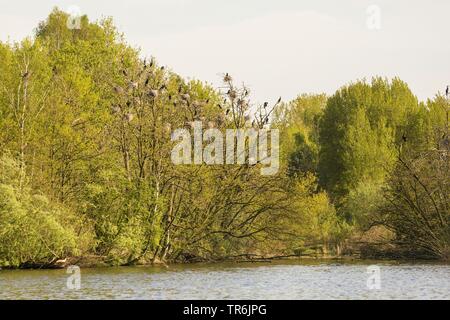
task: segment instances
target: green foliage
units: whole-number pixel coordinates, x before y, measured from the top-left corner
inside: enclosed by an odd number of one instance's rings
[[[3,156],[0,161],[0,266],[7,267],[16,267],[25,264],[51,263],[57,259],[70,255],[77,256],[82,248],[83,237],[77,237],[76,228],[80,224],[70,211],[56,204],[52,203],[44,196],[30,193],[32,192],[27,186],[20,190],[19,183],[20,166],[9,157]]]
[[[408,118],[410,114],[416,114],[419,110],[418,102],[405,83],[396,78],[391,82],[378,78],[374,78],[371,84],[361,81],[341,89],[329,99],[320,126],[320,147],[319,175],[321,185],[332,194],[333,198],[339,201],[362,181],[367,180],[380,181],[392,165],[393,154],[400,143],[404,134],[409,135],[406,131],[408,127]]]
[[[287,104],[282,104],[275,112],[274,124],[281,130],[280,142],[282,143],[281,148],[281,154],[285,163],[287,164],[288,173],[290,176],[301,175],[308,173],[316,173],[317,171],[319,148],[319,125],[322,114],[326,105],[327,97],[323,95],[301,95],[294,100]]]
[[[328,196],[325,192],[318,192],[316,178],[312,175],[308,175],[303,178],[294,180],[291,190],[293,199],[292,208],[292,213],[285,222],[290,234],[295,235],[292,245],[296,248],[301,248],[310,245],[324,244],[325,246],[333,244],[338,244],[340,240],[344,238],[347,227],[345,223],[340,220],[336,213],[334,206],[332,205]]]
[[[14,267],[52,265],[58,259],[75,256],[92,256],[109,264],[123,265],[160,260],[181,261],[200,259],[219,259],[251,254],[290,254],[303,251],[308,247],[336,248],[355,232],[370,227],[386,205],[381,196],[396,195],[391,201],[399,201],[391,174],[402,174],[397,158],[411,160],[420,152],[442,149],[447,102],[442,95],[420,104],[403,81],[374,78],[371,83],[359,81],[342,88],[329,98],[324,95],[301,95],[289,103],[279,103],[271,116],[272,126],[280,129],[281,168],[276,176],[265,177],[260,174],[261,165],[191,166],[176,166],[171,163],[171,130],[178,128],[190,129],[189,122],[198,121],[223,131],[228,128],[242,129],[251,125],[251,104],[247,89],[235,87],[230,75],[224,76],[225,94],[198,80],[186,81],[152,59],[141,59],[138,50],[128,46],[110,18],[94,23],[84,16],[79,29],[67,29],[67,13],[55,9],[38,27],[34,37],[15,43],[0,43],[0,150],[11,150],[2,155],[0,162],[0,265]],[[414,237],[404,235],[404,230],[391,221],[388,225],[405,241],[413,242]],[[422,165],[417,169],[426,176],[434,174]],[[252,126],[263,127],[256,116]],[[431,188],[437,187],[437,181],[427,181]],[[440,214],[448,215],[448,207],[443,207]],[[403,215],[409,212],[403,203]]]
[[[443,148],[418,153],[411,159],[399,157],[395,172],[389,180],[386,192],[386,201],[379,213],[379,221],[396,234],[396,242],[400,245],[407,248],[411,252],[419,252],[422,256],[450,260],[450,210],[449,206],[450,186],[449,147],[447,143]]]
[[[350,192],[347,196],[343,207],[342,212],[346,213],[345,219],[353,225],[363,230],[369,230],[372,226],[374,219],[385,202],[385,199],[383,194],[384,182],[380,183],[366,181],[368,182],[362,182],[352,190]]]

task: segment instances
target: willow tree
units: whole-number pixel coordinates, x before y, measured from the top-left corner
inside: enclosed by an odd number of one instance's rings
[[[360,81],[342,88],[329,98],[320,125],[319,182],[328,191],[339,208],[345,204],[346,198],[351,192],[360,189],[368,190],[364,185],[371,185],[370,189],[379,189],[392,168],[397,148],[405,138],[414,141],[417,133],[412,131],[410,124],[411,115],[416,114],[421,110],[416,98],[405,83],[398,79],[390,81],[379,78],[374,78],[371,83]],[[341,212],[351,219],[352,212]]]

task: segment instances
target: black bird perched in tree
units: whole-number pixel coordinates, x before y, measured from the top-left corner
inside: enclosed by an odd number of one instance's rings
[[[250,167],[254,167],[261,162],[259,161],[254,162],[256,163],[250,164]]]
[[[268,102],[264,102],[264,107],[265,109],[268,105]]]
[[[160,69],[162,71],[166,68],[163,66],[161,66]]]
[[[190,98],[190,95],[187,93],[183,94],[181,97],[184,101],[188,102]]]
[[[446,93],[447,99],[450,93],[449,90],[449,86],[448,85],[446,89]]]
[[[150,67],[151,68],[152,67],[154,63],[153,58],[152,58],[150,62],[149,68]]]
[[[227,109],[226,111],[226,115],[228,115],[230,111],[230,109]]]
[[[407,142],[407,138],[405,134],[406,133],[403,133],[402,138],[403,142]]]
[[[154,89],[153,89],[151,90],[150,90],[148,94],[149,94],[149,96],[154,98],[158,97],[159,91]]]
[[[227,82],[231,81],[233,79],[231,77],[227,72],[224,77],[224,81]]]
[[[146,82],[145,80],[145,85],[146,87],[149,83],[150,79],[150,77],[147,77]]]
[[[277,104],[281,102],[282,98],[280,96],[277,102]]]

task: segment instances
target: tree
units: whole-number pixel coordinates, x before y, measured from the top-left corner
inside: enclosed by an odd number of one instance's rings
[[[398,79],[394,79],[390,82],[380,78],[373,78],[371,84],[361,81],[342,88],[329,98],[320,125],[320,140],[319,163],[318,168],[320,185],[328,191],[339,208],[345,203],[345,197],[362,183],[381,184],[393,166],[395,151],[406,136],[413,141],[415,136],[411,130],[410,119],[421,110],[416,98],[411,92],[405,83]],[[342,214],[351,219],[351,213],[344,213],[338,210]]]
[[[27,184],[26,177],[22,177],[22,163],[14,160],[7,155],[3,155],[0,160],[0,266],[7,267],[50,265],[59,259],[69,256],[77,256],[89,246],[91,240],[88,236],[80,234],[82,226],[81,221],[69,210],[51,202],[44,195],[33,194]]]

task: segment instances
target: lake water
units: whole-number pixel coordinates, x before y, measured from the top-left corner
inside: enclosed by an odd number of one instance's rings
[[[370,261],[346,262],[302,261],[287,261],[268,263],[202,264],[188,265],[173,265],[168,268],[160,267],[125,267],[81,269],[80,290],[69,289],[67,283],[69,278],[69,287],[75,283],[65,269],[55,270],[0,270],[0,299],[446,299],[450,299],[450,264],[414,263],[393,263]]]

